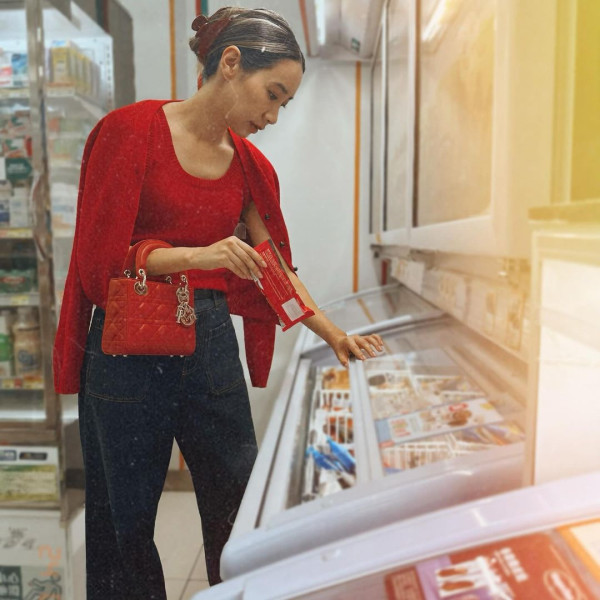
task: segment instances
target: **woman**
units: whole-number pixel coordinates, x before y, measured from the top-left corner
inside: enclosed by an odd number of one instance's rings
[[[245,137],[276,122],[279,110],[291,100],[301,83],[305,60],[286,21],[271,11],[224,7],[208,19],[199,16],[192,25],[197,34],[189,44],[203,66],[203,84],[194,96],[182,102],[144,101],[109,113],[92,131],[84,150],[74,245],[55,345],[55,386],[59,393],[79,393],[80,426],[86,473],[86,530],[88,599],[166,599],[162,570],[153,537],[156,513],[175,437],[191,471],[202,521],[209,583],[219,583],[219,556],[228,537],[257,452],[246,387],[230,313],[242,314],[249,369],[253,385],[265,386],[272,358],[276,317],[257,290],[252,277],[262,277],[263,260],[252,247],[271,237],[277,245],[289,276],[304,301],[316,314],[303,322],[331,345],[342,365],[353,355],[360,359],[382,349],[379,336],[348,336],[322,314],[292,270],[288,236],[279,206],[278,178],[268,161]],[[152,251],[146,265],[151,276],[188,270],[194,292],[197,346],[190,357],[108,356],[100,348],[109,279],[119,275],[129,245],[146,238],[163,239],[175,247]],[[246,242],[232,235],[241,218],[250,237]]]

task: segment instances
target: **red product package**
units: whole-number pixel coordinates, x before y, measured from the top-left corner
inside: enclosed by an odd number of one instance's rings
[[[254,248],[268,266],[262,270],[263,279],[254,278],[255,282],[279,318],[283,332],[297,323],[315,314],[313,311],[304,304],[282,266],[272,240],[268,239]]]

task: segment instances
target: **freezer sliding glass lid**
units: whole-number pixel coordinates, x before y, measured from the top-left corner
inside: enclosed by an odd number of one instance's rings
[[[351,383],[348,371],[322,356],[314,367],[314,380],[307,418],[307,433],[301,496],[303,502],[354,486],[357,475],[369,471],[368,479],[375,479],[473,453],[524,441],[524,401],[525,367],[452,319],[445,318],[430,322],[403,327],[384,334],[385,353],[378,358],[356,363],[357,380]],[[364,437],[364,451],[357,453],[355,437]]]
[[[345,331],[356,331],[375,328],[386,322],[403,318],[418,317],[430,313],[441,314],[434,306],[401,284],[391,284],[384,286],[364,291],[321,306],[322,311],[338,326]],[[307,342],[309,346],[321,342],[320,338],[309,332]]]

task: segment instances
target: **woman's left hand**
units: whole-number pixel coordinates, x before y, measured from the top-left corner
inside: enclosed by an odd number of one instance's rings
[[[353,356],[361,360],[365,360],[365,357],[377,357],[375,350],[380,352],[383,351],[383,340],[379,335],[375,334],[365,336],[357,335],[347,335],[341,336],[334,341],[331,346],[340,362],[344,367],[348,366],[349,357]]]

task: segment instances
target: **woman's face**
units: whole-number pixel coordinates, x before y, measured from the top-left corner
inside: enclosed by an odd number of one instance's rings
[[[272,67],[251,72],[245,72],[239,68],[234,77],[230,78],[231,89],[231,107],[226,114],[226,120],[229,127],[239,136],[244,137],[263,129],[270,124],[276,124],[280,107],[285,107],[295,94],[301,82],[302,76],[302,68],[299,62],[288,59],[283,59],[275,63]]]

